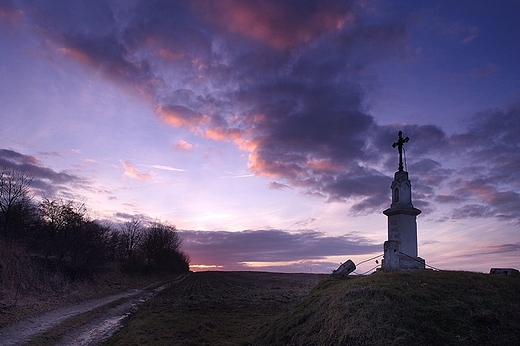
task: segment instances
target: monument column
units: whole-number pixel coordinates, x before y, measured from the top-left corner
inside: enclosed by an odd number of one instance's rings
[[[421,269],[425,269],[425,262],[422,258],[418,257],[417,240],[417,227],[416,218],[422,211],[412,206],[412,202],[411,183],[408,177],[408,172],[404,171],[402,156],[403,150],[403,145],[409,141],[409,137],[403,138],[400,130],[398,136],[398,141],[392,144],[393,148],[398,147],[399,157],[399,163],[398,170],[394,175],[394,179],[391,186],[392,196],[392,202],[390,207],[382,212],[388,217],[388,240],[384,244],[384,248],[383,269],[394,270]]]

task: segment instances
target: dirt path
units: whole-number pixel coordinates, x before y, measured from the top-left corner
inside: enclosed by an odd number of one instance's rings
[[[90,300],[63,308],[57,309],[44,314],[17,322],[0,329],[1,346],[32,344],[73,345],[97,345],[112,335],[121,325],[122,320],[138,307],[142,303],[151,298],[171,284],[162,282],[153,284],[141,289],[136,289],[112,295],[102,298]],[[81,325],[68,322],[74,319],[90,313],[95,310],[100,312],[84,317],[81,321]],[[187,274],[178,278],[174,282],[179,282],[186,278]],[[37,338],[45,333],[45,337],[42,341]]]

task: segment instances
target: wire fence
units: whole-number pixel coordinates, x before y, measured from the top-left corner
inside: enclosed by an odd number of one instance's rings
[[[357,263],[356,262],[356,267],[357,267],[362,264],[373,260],[376,260],[376,261],[377,265],[366,271],[362,273],[359,273],[353,270],[353,274],[360,275],[365,275],[372,272],[376,269],[382,265],[377,260],[377,259],[383,256],[384,256],[384,254],[380,254],[378,255],[370,258]],[[415,257],[411,256],[408,255],[402,252],[398,253],[401,254],[409,258],[418,262],[423,263],[423,262]],[[424,263],[426,267],[437,271],[441,271],[442,269],[437,268],[428,264]]]

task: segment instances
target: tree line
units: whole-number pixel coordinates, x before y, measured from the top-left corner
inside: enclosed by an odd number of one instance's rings
[[[175,227],[161,222],[146,222],[137,218],[117,226],[104,224],[89,218],[87,207],[82,203],[44,197],[36,203],[31,196],[31,187],[33,179],[29,174],[15,169],[4,168],[0,170],[0,242],[21,244],[25,248],[27,255],[45,271],[59,272],[71,280],[90,278],[115,262],[124,271],[135,273],[174,273],[187,272],[189,268],[189,257],[181,249],[181,240]]]

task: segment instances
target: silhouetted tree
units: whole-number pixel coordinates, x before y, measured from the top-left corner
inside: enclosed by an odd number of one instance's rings
[[[39,205],[41,220],[41,226],[39,230],[39,243],[44,254],[45,266],[51,264],[65,272],[72,280],[82,276],[91,276],[106,260],[108,228],[87,219],[87,209],[83,204],[72,201],[55,201],[44,198]]]
[[[123,224],[119,232],[119,248],[120,258],[125,269],[136,270],[140,265],[140,252],[144,237],[144,229],[142,226],[142,222],[138,219],[133,219]]]
[[[123,268],[133,271],[185,272],[189,270],[189,258],[181,249],[181,241],[175,227],[156,222],[151,223],[145,226],[140,219],[134,219],[124,224],[116,231],[89,219],[85,205],[74,201],[52,200],[44,196],[38,204],[32,201],[30,193],[32,178],[24,172],[12,169],[2,168],[0,172],[0,240],[3,245],[9,245],[14,249],[25,248],[25,251],[11,252],[24,254],[28,263],[32,263],[43,269],[42,274],[48,270],[65,274],[71,280],[90,277],[104,268],[109,261],[119,261]]]
[[[59,265],[69,249],[69,244],[71,241],[71,234],[74,230],[79,228],[84,221],[83,217],[86,212],[83,205],[76,204],[72,201],[67,202],[52,200],[44,197],[39,206],[39,210],[42,222],[41,235],[46,257],[47,260],[51,254],[57,257],[57,264]]]
[[[184,272],[189,270],[189,258],[180,250],[181,244],[181,240],[174,226],[165,225],[158,222],[154,222],[147,228],[143,242],[143,250],[145,255],[147,267],[153,270],[175,272]]]
[[[107,227],[101,225],[94,221],[85,220],[81,224],[72,229],[69,240],[67,244],[66,262],[62,265],[67,274],[72,279],[86,277],[90,277],[95,273],[100,271],[107,260],[108,246],[106,234],[110,231]]]
[[[0,171],[0,207],[2,234],[6,237],[11,237],[15,234],[13,227],[16,221],[24,220],[19,216],[31,208],[30,186],[33,178],[25,172],[13,169],[3,168]]]

